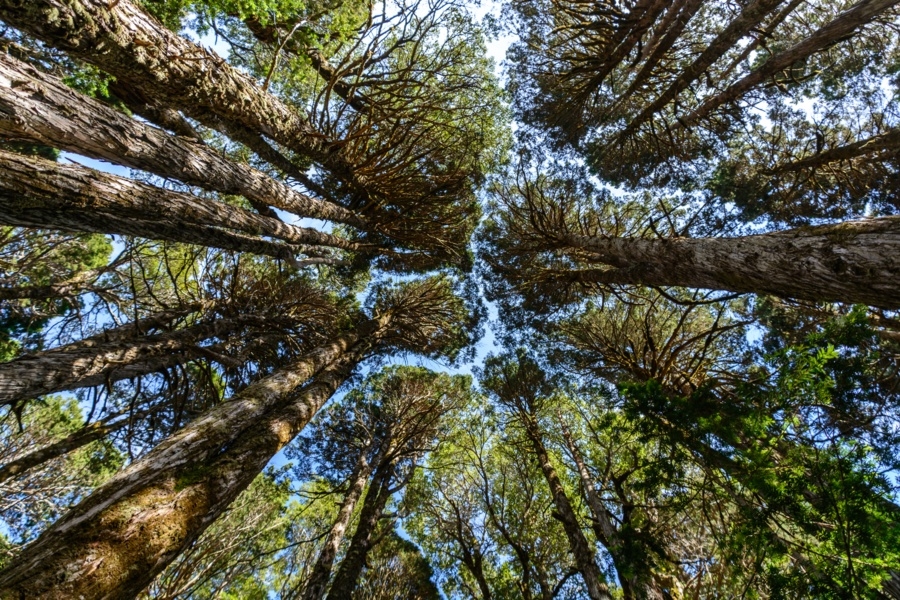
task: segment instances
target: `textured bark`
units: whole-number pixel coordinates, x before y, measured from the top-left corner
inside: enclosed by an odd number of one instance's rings
[[[248,166],[230,161],[214,150],[195,140],[174,136],[130,118],[106,105],[76,92],[58,80],[6,55],[0,55],[0,134],[10,138],[32,141],[148,172],[221,193],[242,195],[249,200],[283,209],[299,216],[340,222],[364,229],[366,222],[345,208],[304,195]]]
[[[782,52],[772,56],[756,70],[731,85],[724,91],[704,101],[698,109],[683,119],[684,125],[689,126],[708,115],[717,108],[739,98],[748,91],[796,63],[827,47],[852,35],[855,30],[871,21],[880,14],[893,6],[900,4],[900,0],[861,0],[811,35]]]
[[[362,451],[349,481],[349,487],[341,504],[337,517],[330,530],[308,579],[302,595],[302,600],[319,600],[325,596],[325,592],[330,579],[334,561],[357,503],[362,494],[371,471],[371,466],[368,462],[366,452]]]
[[[0,404],[12,404],[46,394],[101,385],[150,373],[204,356],[204,350],[197,345],[205,340],[235,332],[247,325],[254,317],[238,318],[220,319],[161,334],[111,341],[85,340],[51,350],[23,356],[0,365]]]
[[[810,156],[781,166],[774,170],[774,174],[807,170],[813,170],[831,163],[850,160],[885,150],[891,150],[895,152],[900,150],[900,129],[892,129],[882,134],[826,150]]]
[[[200,46],[172,32],[129,0],[1,0],[0,19],[77,58],[93,64],[114,76],[122,86],[134,90],[168,108],[178,110],[208,126],[216,128],[223,122],[251,129],[302,155],[317,161],[360,191],[364,190],[366,182],[355,176],[353,167],[342,157],[341,152],[312,127],[305,116],[259,87],[250,77]]]
[[[820,301],[825,300],[865,304],[886,308],[900,308],[900,217],[883,217],[734,238],[684,238],[654,239],[569,236],[565,241],[569,246],[594,253],[596,261],[615,268],[607,270],[596,269],[570,273],[570,279],[587,282],[691,287],[764,294]]]
[[[14,562],[0,572],[0,598],[132,598],[210,525],[265,466],[274,454],[291,441],[348,376],[369,350],[380,325],[371,321],[332,344],[324,346],[274,374],[246,388],[231,400],[208,411],[108,481],[30,544]]]
[[[108,82],[108,88],[111,94],[129,108],[133,113],[142,117],[152,123],[177,135],[202,141],[202,137],[190,122],[176,110],[164,107],[157,102],[144,96],[138,90],[130,89],[113,79]]]
[[[367,555],[373,545],[373,536],[384,511],[387,502],[391,495],[391,480],[394,474],[394,463],[386,463],[374,472],[375,474],[364,499],[357,526],[346,554],[339,567],[328,595],[328,600],[343,600],[351,598],[364,568]]]
[[[578,519],[544,444],[542,435],[533,414],[523,412],[521,416],[525,430],[537,458],[552,497],[557,517],[563,525],[577,567],[582,576],[591,600],[611,600],[612,596],[603,580],[603,576],[594,558],[594,552],[583,532]]]
[[[85,426],[66,437],[56,442],[27,454],[0,466],[0,483],[54,459],[68,454],[123,428],[135,420],[146,416],[147,412],[143,412],[132,415],[116,415],[112,418]]]
[[[616,147],[618,141],[626,138],[639,128],[643,123],[652,118],[706,72],[713,64],[739,40],[746,35],[754,28],[773,10],[784,0],[752,0],[744,8],[736,19],[729,23],[725,28],[693,62],[680,73],[673,83],[636,116],[608,147],[611,149]]]
[[[321,245],[351,250],[359,250],[359,245],[341,238],[314,230],[291,225],[219,202],[201,199],[190,195],[163,189],[79,166],[59,164],[51,161],[0,151],[0,203],[12,213],[35,215],[45,212],[62,216],[72,214],[76,217],[95,211],[123,219],[133,218],[152,222],[210,226],[233,229],[243,234],[272,236],[296,244]]]

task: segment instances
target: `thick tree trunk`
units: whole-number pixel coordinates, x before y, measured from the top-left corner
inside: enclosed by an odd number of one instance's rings
[[[37,450],[31,452],[0,466],[0,483],[54,459],[68,454],[123,428],[135,420],[145,417],[149,412],[145,411],[133,414],[116,415],[103,421],[96,422],[86,426],[58,441]]]
[[[739,40],[760,24],[762,20],[784,0],[752,0],[744,8],[738,17],[729,23],[698,57],[678,75],[674,82],[635,117],[607,148],[612,149],[616,148],[619,142],[629,136],[648,120],[655,116],[702,75]]]
[[[248,76],[197,44],[170,31],[130,0],[1,0],[0,19],[81,60],[91,63],[116,77],[120,85],[134,90],[168,108],[176,109],[210,127],[219,128],[223,122],[255,131],[300,154],[315,160],[352,185],[358,192],[364,192],[366,182],[356,176],[354,169],[331,143],[311,126],[306,117],[265,91]]]
[[[704,101],[699,108],[683,119],[683,126],[690,126],[706,116],[721,105],[734,101],[753,88],[799,61],[853,34],[855,30],[868,23],[880,14],[893,6],[900,4],[900,0],[861,0],[811,35],[783,51],[771,57],[756,70],[731,85],[724,91]]]
[[[0,598],[132,598],[213,522],[266,465],[269,460],[301,430],[341,384],[370,349],[388,321],[371,321],[243,390],[231,400],[217,406],[159,444],[151,452],[119,473],[49,528],[0,573]]]
[[[391,495],[391,482],[396,467],[389,461],[377,469],[364,499],[357,526],[346,554],[339,567],[328,595],[328,600],[347,600],[351,598],[364,568],[367,556],[372,546],[373,536],[384,511],[387,502]]]
[[[365,221],[347,209],[331,203],[308,197],[248,166],[231,161],[196,140],[174,136],[130,118],[106,105],[76,92],[58,80],[6,55],[0,55],[0,134],[10,138],[39,142],[57,148],[141,170],[221,193],[242,195],[249,200],[283,209],[297,215],[348,224],[360,228],[365,228]]]
[[[358,251],[359,245],[342,238],[310,229],[286,224],[280,221],[221,203],[167,190],[75,165],[64,165],[43,159],[29,157],[0,150],[0,202],[12,213],[38,214],[49,213],[61,216],[72,214],[76,217],[95,211],[123,219],[132,218],[161,224],[200,225],[231,229],[243,234],[272,236],[295,244],[319,245]]]
[[[574,271],[566,276],[580,282],[679,286],[764,294],[819,301],[825,300],[865,304],[885,308],[900,308],[900,217],[883,217],[734,238],[675,238],[665,239],[613,238],[570,236],[564,240],[569,246],[594,253],[596,262],[615,267],[609,270]]]
[[[582,576],[591,600],[612,600],[612,596],[603,580],[603,576],[594,558],[594,552],[583,532],[577,517],[543,442],[543,438],[533,414],[523,412],[522,417],[528,438],[537,457],[543,474],[548,485],[557,515],[563,526],[578,569]]]
[[[340,506],[338,515],[330,530],[309,577],[302,595],[302,600],[321,600],[324,596],[331,574],[334,561],[358,501],[362,494],[371,471],[371,466],[368,461],[366,452],[362,450],[349,481],[349,487]]]
[[[111,341],[82,341],[43,352],[23,356],[0,365],[0,404],[12,404],[46,394],[106,384],[151,373],[204,356],[204,349],[197,345],[207,340],[236,332],[258,318],[251,316],[216,320],[161,334]]]

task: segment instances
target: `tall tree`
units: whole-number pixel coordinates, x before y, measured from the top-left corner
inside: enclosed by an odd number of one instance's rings
[[[430,354],[453,353],[468,341],[469,332],[462,329],[466,309],[462,300],[453,297],[449,281],[439,277],[379,291],[375,315],[336,339],[244,389],[229,401],[213,409],[172,436],[117,475],[48,529],[0,574],[0,585],[4,590],[65,595],[78,592],[95,597],[113,594],[123,597],[139,592],[185,545],[197,537],[257,475],[273,455],[290,441],[351,373],[355,365],[373,352],[406,349]],[[102,562],[99,569],[79,570],[81,577],[67,578],[74,565],[93,564],[99,554],[117,559]],[[144,523],[138,530],[131,524]]]

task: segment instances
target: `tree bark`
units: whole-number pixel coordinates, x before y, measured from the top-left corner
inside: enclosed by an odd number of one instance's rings
[[[559,419],[564,441],[576,465],[592,518],[592,527],[598,539],[606,548],[612,558],[622,586],[624,600],[663,600],[666,596],[653,582],[653,575],[642,561],[629,560],[623,553],[624,545],[620,533],[612,521],[597,492],[592,478],[568,427],[560,415]]]
[[[610,150],[617,147],[619,143],[633,133],[644,123],[655,116],[698,78],[738,41],[755,27],[784,0],[752,0],[744,8],[738,17],[728,24],[696,59],[678,75],[674,82],[651,103],[643,109],[607,147]]]
[[[331,574],[334,561],[357,503],[362,494],[371,471],[365,450],[362,450],[349,481],[349,487],[341,504],[337,517],[330,530],[309,577],[302,595],[302,600],[321,600],[324,596]]]
[[[731,85],[724,91],[706,100],[692,113],[683,119],[683,126],[690,126],[708,115],[719,106],[735,100],[756,86],[799,61],[845,38],[883,12],[895,5],[900,4],[900,0],[861,0],[850,8],[840,14],[833,20],[808,37],[795,44],[786,50],[771,57],[756,70]]]
[[[28,140],[162,176],[221,193],[242,195],[249,200],[283,209],[296,215],[343,223],[364,229],[366,224],[362,218],[343,207],[302,194],[251,167],[228,160],[219,153],[193,139],[173,136],[131,118],[102,103],[76,92],[58,80],[6,55],[0,55],[0,133],[10,138]]]
[[[386,317],[371,321],[243,390],[229,401],[214,408],[159,444],[156,448],[112,478],[43,533],[0,573],[0,598],[131,598],[139,592],[189,544],[207,528],[283,446],[290,442],[349,375],[377,341],[390,319]]]
[[[105,420],[93,423],[84,427],[64,438],[47,446],[31,452],[0,466],[0,483],[54,459],[65,455],[81,448],[95,441],[102,439],[126,426],[134,420],[142,418],[150,412],[145,411],[132,415],[128,414],[124,415],[119,414]]]
[[[85,340],[50,350],[20,357],[0,365],[0,404],[13,404],[43,395],[86,387],[93,387],[147,374],[204,356],[204,350],[197,345],[206,340],[238,331],[258,318],[252,316],[219,319],[161,334],[109,341]]]
[[[777,174],[815,169],[831,163],[850,160],[885,150],[891,150],[895,152],[900,150],[900,129],[893,128],[882,134],[826,150],[799,160],[793,161],[773,169],[771,174]]]
[[[1,0],[0,19],[79,59],[90,63],[113,75],[122,86],[136,90],[167,108],[175,109],[212,128],[220,128],[221,122],[248,128],[306,157],[313,159],[349,183],[359,192],[364,192],[366,181],[356,175],[353,166],[344,159],[340,150],[312,127],[306,117],[262,89],[247,75],[200,46],[172,32],[129,0]]]
[[[394,474],[395,466],[393,462],[386,462],[376,471],[365,497],[357,526],[346,554],[335,576],[333,584],[327,597],[328,600],[345,600],[351,598],[366,562],[366,558],[372,546],[372,538],[391,493],[391,481]]]
[[[584,580],[590,600],[612,600],[612,596],[603,580],[603,576],[594,558],[594,552],[584,534],[574,510],[544,445],[541,432],[533,414],[526,411],[520,411],[527,435],[538,460],[551,494],[558,518],[563,525],[576,565]]]
[[[48,160],[0,151],[0,202],[12,213],[40,214],[45,212],[62,216],[73,213],[77,216],[94,211],[126,219],[132,218],[165,224],[175,221],[189,225],[201,225],[232,229],[244,234],[272,236],[295,244],[319,245],[357,251],[360,246],[343,238],[288,224],[219,202],[201,199],[190,195],[163,189],[79,166],[59,164]]]
[[[865,304],[889,309],[900,307],[900,217],[883,217],[734,238],[679,238],[657,239],[568,236],[560,243],[593,253],[596,261],[615,268],[607,270],[595,269],[571,272],[564,277],[586,283],[639,284],[657,286],[679,286],[764,294],[819,301],[825,300]]]

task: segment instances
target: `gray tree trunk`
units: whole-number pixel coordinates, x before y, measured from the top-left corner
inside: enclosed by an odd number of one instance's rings
[[[612,600],[612,596],[603,580],[603,576],[594,557],[595,553],[585,536],[574,510],[544,444],[542,435],[533,414],[520,410],[521,419],[549,488],[557,515],[564,528],[575,563],[584,580],[590,600]]]
[[[362,450],[359,458],[349,481],[349,487],[340,506],[338,515],[330,530],[305,586],[302,596],[302,600],[321,600],[324,596],[331,574],[334,561],[357,503],[363,492],[371,470],[365,450]]]
[[[243,318],[220,319],[156,335],[139,336],[129,339],[107,340],[98,339],[82,340],[71,345],[33,354],[25,355],[0,365],[0,404],[12,404],[43,395],[86,387],[92,387],[143,375],[186,362],[205,355],[199,344],[206,340],[238,331],[257,317],[249,316]]]
[[[228,160],[219,153],[193,139],[175,136],[130,118],[108,106],[73,90],[58,80],[6,55],[0,55],[0,133],[10,138],[36,141],[49,146],[122,165],[225,194],[241,194],[249,200],[283,209],[301,217],[309,217],[348,224],[360,228],[365,228],[365,221],[352,212],[340,206],[304,195],[251,167]]]
[[[900,0],[861,0],[840,14],[833,20],[809,36],[785,50],[771,57],[757,69],[731,85],[725,90],[704,101],[699,108],[683,119],[683,126],[690,126],[706,116],[721,105],[734,101],[753,88],[799,61],[853,34],[855,30],[871,21],[880,14],[893,6],[900,4]]]
[[[900,217],[891,216],[732,238],[680,238],[658,239],[569,236],[560,241],[570,247],[595,253],[596,261],[614,268],[570,272],[566,277],[582,282],[679,286],[764,294],[811,300],[859,303],[886,308],[900,308]]]
[[[116,77],[118,84],[137,90],[163,107],[178,110],[209,127],[221,129],[223,123],[252,130],[292,150],[321,164],[362,193],[367,182],[329,141],[312,127],[306,116],[268,93],[247,75],[197,44],[169,30],[130,0],[0,0],[0,19],[77,58],[94,65]]]
[[[292,225],[223,203],[163,189],[79,166],[62,164],[0,150],[0,206],[11,214],[33,215],[36,219],[42,215],[54,215],[60,220],[71,214],[74,221],[94,211],[127,220],[132,218],[162,225],[192,225],[232,229],[241,234],[270,236],[295,244],[319,245],[358,251],[359,245],[339,237]],[[2,221],[13,221],[15,217],[7,218],[0,212]]]

